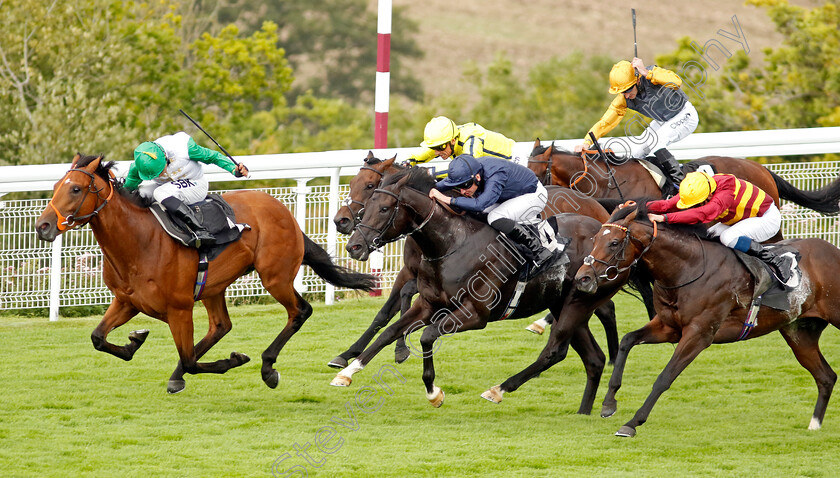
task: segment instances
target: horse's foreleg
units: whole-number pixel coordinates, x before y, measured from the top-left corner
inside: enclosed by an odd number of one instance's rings
[[[117,346],[107,341],[108,334],[114,329],[124,324],[136,315],[139,312],[134,307],[115,298],[114,298],[111,303],[101,321],[94,330],[91,335],[91,339],[95,349],[101,351],[106,352],[127,361],[132,359],[134,354],[144,342],[149,332],[148,330],[142,330],[132,331],[129,335],[130,342],[123,346]]]
[[[276,388],[279,382],[279,374],[273,367],[279,353],[291,337],[301,328],[304,323],[311,315],[313,310],[310,304],[301,297],[293,288],[291,284],[287,284],[289,291],[293,292],[294,302],[290,303],[287,297],[280,294],[276,295],[270,288],[269,292],[285,306],[288,313],[288,320],[286,325],[276,338],[262,354],[262,360],[261,375],[264,382],[271,388]]]
[[[684,369],[704,350],[712,344],[715,332],[706,327],[686,327],[679,341],[671,358],[654,383],[652,390],[642,406],[636,413],[632,419],[626,423],[616,432],[616,436],[635,437],[637,427],[645,422],[657,400],[665,392]]]
[[[592,409],[597,391],[605,364],[605,356],[595,340],[586,322],[584,322],[581,326],[576,328],[570,342],[573,349],[578,353],[585,367],[587,378],[585,389],[582,397],[581,404],[577,413],[587,415],[591,414]]]
[[[351,360],[359,355],[370,342],[378,331],[383,327],[388,324],[401,308],[401,289],[407,283],[410,273],[407,268],[403,268],[398,275],[393,287],[385,303],[374,318],[367,330],[345,351],[340,354],[329,362],[328,366],[335,368],[345,368]]]
[[[621,388],[623,374],[629,352],[632,347],[641,343],[652,343],[677,342],[680,337],[678,331],[666,326],[655,316],[652,320],[639,329],[628,333],[621,340],[606,394],[602,404],[601,417],[611,417],[617,410],[616,392]]]
[[[486,317],[480,317],[471,303],[467,302],[456,310],[446,314],[435,314],[433,323],[423,331],[420,339],[423,352],[423,372],[422,377],[426,390],[426,396],[432,406],[438,408],[444,403],[444,392],[434,384],[435,377],[434,362],[434,355],[442,344],[437,340],[443,336],[447,336],[464,331],[484,328],[486,324]]]
[[[798,362],[812,374],[818,389],[818,396],[813,415],[808,428],[812,430],[820,429],[833,388],[837,380],[837,376],[823,356],[819,347],[819,339],[822,332],[828,323],[820,319],[801,319],[790,327],[779,330],[792,350]]]
[[[167,320],[178,352],[184,372],[192,374],[207,373],[213,373],[220,374],[248,362],[250,358],[243,354],[235,352],[231,353],[230,358],[211,362],[198,362],[198,358],[194,344],[193,333],[192,308],[187,309],[170,309],[167,313]],[[184,381],[178,383],[170,383],[167,390],[170,394],[182,391],[184,387]]]
[[[226,304],[223,293],[222,295],[201,299],[207,311],[209,324],[207,333],[195,346],[195,351],[196,359],[200,359],[203,355],[217,343],[231,330],[232,326]],[[180,360],[175,370],[169,380],[169,384],[168,388],[171,390],[183,390],[185,384],[183,379],[184,369]]]
[[[615,306],[611,300],[606,302],[597,308],[594,313],[598,318],[604,328],[607,341],[609,360],[609,364],[614,365],[618,348],[617,323],[616,321]]]
[[[430,307],[420,296],[402,317],[383,331],[371,345],[366,349],[352,362],[338,373],[330,384],[334,386],[349,386],[352,382],[352,375],[361,370],[385,347],[399,338],[407,335],[429,324],[431,313]]]
[[[412,299],[418,292],[416,281],[416,278],[411,278],[401,289],[400,294],[401,302],[400,311],[401,315],[405,314],[410,308]],[[407,360],[410,355],[410,351],[405,342],[405,336],[401,336],[396,340],[395,353],[395,362],[399,364]]]

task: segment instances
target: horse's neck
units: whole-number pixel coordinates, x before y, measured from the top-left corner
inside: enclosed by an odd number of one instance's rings
[[[411,210],[415,213],[414,220],[416,226],[423,224],[421,228],[415,230],[412,235],[425,256],[430,257],[441,257],[463,244],[468,234],[467,216],[455,216],[420,192],[412,191],[410,200]]]
[[[105,257],[116,267],[137,260],[148,260],[156,243],[155,239],[157,235],[164,234],[162,228],[156,227],[157,223],[150,211],[131,204],[128,200],[115,193],[111,200],[90,222],[91,229]]]
[[[654,279],[665,287],[684,284],[706,274],[713,273],[717,274],[719,267],[710,265],[710,252],[717,247],[722,245],[700,239],[683,232],[669,231],[663,227],[659,232],[654,244],[641,260]]]

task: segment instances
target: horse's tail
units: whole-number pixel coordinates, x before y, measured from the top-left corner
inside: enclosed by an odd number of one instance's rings
[[[800,190],[773,172],[768,170],[776,183],[780,198],[793,202],[803,207],[828,215],[835,215],[840,213],[840,176],[825,187],[812,191],[806,191]]]
[[[313,241],[305,234],[303,234],[304,244],[304,251],[303,264],[312,268],[316,274],[332,285],[354,289],[372,290],[376,283],[376,278],[372,275],[356,272],[348,268],[341,266],[335,264],[327,251]]]

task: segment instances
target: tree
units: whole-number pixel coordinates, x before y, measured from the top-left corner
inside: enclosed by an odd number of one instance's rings
[[[286,106],[283,94],[289,90],[293,78],[282,48],[277,48],[277,26],[268,22],[249,37],[241,39],[235,26],[224,27],[217,36],[205,34],[190,44],[185,41],[177,3],[165,1],[149,4],[111,0],[97,0],[70,5],[60,1],[14,1],[0,2],[0,17],[8,27],[0,31],[0,92],[5,100],[0,106],[0,160],[7,164],[51,163],[67,160],[77,151],[107,153],[113,159],[130,159],[130,152],[138,142],[184,128],[185,122],[176,112],[184,107],[223,141],[256,111]],[[238,144],[228,143],[232,152]]]

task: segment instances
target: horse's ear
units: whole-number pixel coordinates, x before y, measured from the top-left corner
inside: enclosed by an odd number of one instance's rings
[[[533,148],[534,149],[535,149],[540,146],[541,146],[541,142],[539,138],[536,138]]]
[[[90,172],[95,172],[100,165],[101,161],[104,157],[100,155],[90,162],[84,169]]]
[[[364,162],[366,163],[370,163],[375,157],[373,153],[369,150],[368,154],[365,159]]]
[[[552,153],[556,151],[555,144],[555,143],[553,140],[552,142],[549,149]]]
[[[72,162],[71,163],[71,169],[75,168],[78,161],[81,157],[81,153],[79,153],[77,152],[73,158]]]
[[[388,168],[392,166],[396,159],[397,155],[396,154],[391,158],[386,160],[382,163],[384,167],[384,168]]]

